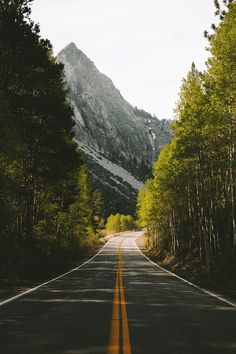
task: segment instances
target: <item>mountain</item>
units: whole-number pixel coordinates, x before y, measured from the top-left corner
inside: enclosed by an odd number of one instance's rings
[[[75,128],[75,138],[81,150],[85,153],[89,170],[93,184],[103,191],[107,208],[107,213],[120,211],[126,213],[134,211],[135,203],[138,189],[142,187],[143,183],[151,174],[152,165],[160,150],[171,138],[170,122],[166,120],[159,120],[148,113],[129,104],[123,97],[110,78],[99,72],[94,63],[72,42],[58,54],[57,61],[64,65],[65,76],[68,88],[68,98],[74,110]]]

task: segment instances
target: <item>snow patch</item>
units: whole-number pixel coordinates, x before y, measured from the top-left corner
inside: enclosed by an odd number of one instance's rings
[[[150,129],[148,136],[149,134],[149,140],[151,144],[153,152],[154,151],[156,150],[155,143],[156,137],[155,133],[151,130]]]

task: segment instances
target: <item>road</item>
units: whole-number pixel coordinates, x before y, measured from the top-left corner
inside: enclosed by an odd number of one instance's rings
[[[84,266],[38,289],[0,307],[0,354],[140,354],[236,354],[236,309],[229,305],[189,285],[155,266],[138,251],[135,241],[140,233],[126,233],[109,241],[99,254]]]

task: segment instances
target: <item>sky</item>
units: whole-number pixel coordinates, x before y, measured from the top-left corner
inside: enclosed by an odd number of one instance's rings
[[[174,110],[182,80],[186,75],[194,61],[199,70],[204,70],[206,60],[209,54],[205,49],[208,43],[203,34],[204,30],[209,30],[212,23],[216,22],[214,5],[213,0],[49,0],[34,0],[32,11],[32,19],[40,25],[42,37],[50,39],[55,55],[68,44],[73,41],[95,64],[100,71],[110,77],[125,99],[133,105],[143,109],[155,115],[159,118],[174,119]]]

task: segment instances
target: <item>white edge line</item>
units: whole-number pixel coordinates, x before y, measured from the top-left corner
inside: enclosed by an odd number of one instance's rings
[[[209,295],[227,304],[235,308],[236,308],[236,303],[228,301],[228,300],[216,294],[198,286],[190,282],[174,273],[171,272],[160,266],[154,262],[147,256],[141,251],[136,242],[136,240],[135,239],[135,244],[137,248],[137,249],[140,253],[142,255],[150,262],[158,268],[175,277],[193,287],[208,295]]]
[[[88,260],[79,266],[75,268],[74,268],[67,272],[59,276],[41,284],[35,287],[21,293],[15,296],[0,302],[0,307],[5,305],[18,299],[47,285],[79,269],[83,267],[90,262],[101,253],[111,240],[108,240],[104,246],[92,257]]]

